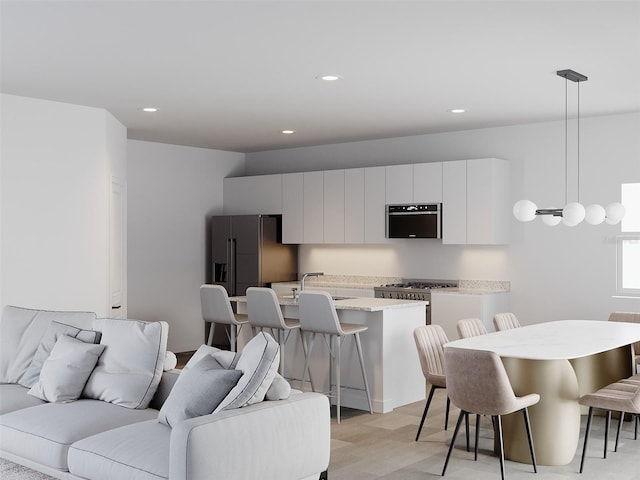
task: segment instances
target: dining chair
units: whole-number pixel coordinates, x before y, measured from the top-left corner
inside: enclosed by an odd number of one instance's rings
[[[604,387],[593,393],[583,395],[579,400],[580,404],[589,407],[588,415],[584,439],[584,443],[580,466],[580,473],[583,473],[588,440],[592,423],[594,409],[604,410],[606,412],[605,419],[604,451],[603,458],[607,459],[607,452],[609,432],[609,428],[611,420],[612,411],[620,412],[614,450],[617,451],[621,427],[626,413],[635,415],[635,437],[637,440],[638,415],[640,415],[640,383],[636,382],[635,377],[630,377],[629,381],[622,381],[613,383]]]
[[[635,323],[640,323],[640,313],[636,312],[612,312],[609,317],[609,321],[613,321]],[[640,341],[633,344],[633,351],[635,359],[635,363],[636,373],[640,373]]]
[[[231,351],[235,352],[237,347],[237,336],[242,326],[248,323],[248,316],[243,314],[238,314],[233,312],[226,289],[219,285],[213,285],[205,284],[200,287],[200,296],[203,321],[211,323],[207,343],[207,345],[212,346],[215,326],[217,324],[229,325],[229,330],[226,335],[229,338]]]
[[[477,460],[479,433],[479,423],[480,415],[491,415],[498,438],[497,444],[499,452],[501,476],[504,480],[504,451],[501,416],[522,410],[526,429],[533,469],[537,473],[534,445],[531,433],[528,411],[528,407],[539,402],[540,397],[536,392],[519,397],[515,395],[501,359],[495,352],[451,347],[444,347],[445,363],[445,375],[447,379],[447,390],[452,403],[460,409],[459,415],[442,472],[444,477],[462,420],[470,414],[476,415],[474,460]]]
[[[457,321],[457,330],[460,338],[462,339],[487,334],[487,330],[484,324],[481,319],[475,318],[468,318],[466,319],[462,319]]]
[[[317,334],[321,334],[324,338],[329,351],[329,390],[328,395],[335,397],[337,410],[337,423],[340,423],[341,387],[341,348],[343,339],[348,336],[353,336],[357,351],[366,395],[370,413],[373,413],[372,404],[363,356],[360,334],[368,329],[366,325],[344,323],[340,322],[336,311],[334,301],[328,293],[323,291],[305,291],[300,292],[298,300],[300,320],[300,326],[302,333],[311,333],[311,340],[308,344],[302,378],[303,384],[306,377],[313,348]],[[335,384],[335,396],[332,388]]]
[[[493,323],[496,331],[500,331],[512,329],[522,327],[518,319],[515,314],[509,312],[507,313],[498,313],[494,315],[493,319]]]

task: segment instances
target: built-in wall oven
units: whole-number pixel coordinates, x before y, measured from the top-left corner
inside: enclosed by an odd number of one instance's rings
[[[386,238],[407,238],[438,239],[442,238],[442,203],[431,203],[429,204],[416,204],[386,205]]]
[[[431,289],[446,288],[453,288],[458,287],[458,281],[440,280],[408,280],[401,283],[390,284],[374,287],[374,296],[377,298],[383,298],[428,301],[426,308],[426,316],[425,321],[427,325],[431,324]]]

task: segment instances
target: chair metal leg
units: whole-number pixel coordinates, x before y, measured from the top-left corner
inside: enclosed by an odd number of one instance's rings
[[[467,414],[462,410],[461,410],[456,424],[451,442],[448,451],[443,469],[441,475],[444,476],[448,465],[454,444],[462,422],[463,417]]]
[[[476,417],[475,438],[474,457],[474,461],[477,461],[478,453],[479,436],[480,424],[480,415],[476,413]]]
[[[415,440],[417,442],[419,438],[424,423],[432,400],[436,387],[432,385],[427,401],[425,406],[420,424],[417,433]]]
[[[607,410],[606,416],[605,419],[605,426],[604,447],[604,453],[603,458],[606,459],[607,457],[607,450],[609,433],[609,429],[611,421],[611,410]]]
[[[305,357],[305,362],[302,377],[301,384],[301,388],[303,384],[304,384],[307,372],[309,369],[309,362],[311,355],[313,346],[315,342],[315,338],[316,334],[315,332],[311,332],[311,341],[308,346]],[[316,391],[315,390],[312,383],[312,391]],[[309,373],[310,379],[311,377],[310,371]]]
[[[445,416],[445,428],[444,426],[445,432],[448,428],[448,421],[450,409],[450,399],[447,395],[446,407]]]
[[[355,340],[362,373],[364,384],[368,402],[370,413],[373,414],[372,404],[368,382],[363,357],[361,342],[359,332],[355,332]]]
[[[583,451],[581,460],[580,469],[581,474],[583,470],[588,439],[591,427],[592,420],[593,416],[593,407],[590,407],[589,409],[585,433]]]
[[[499,455],[500,461],[501,479],[504,480],[505,469],[504,460],[504,449],[503,438],[502,425],[501,416],[497,414],[496,418],[498,438]]]
[[[537,467],[534,447],[533,440],[531,432],[529,416],[528,412],[528,408],[524,408],[523,413],[527,435],[529,446],[531,457],[533,468],[535,473],[537,473]]]
[[[215,324],[214,322],[210,322],[210,327],[207,341],[207,345],[209,346],[213,346],[213,340],[214,336]]]
[[[469,417],[468,412],[465,416],[466,439],[466,451],[469,452],[470,450],[470,444],[469,425]]]
[[[620,414],[617,428],[614,452],[617,452],[618,449],[619,439],[621,429],[624,419],[624,412],[621,411]]]
[[[335,364],[336,403],[337,409],[337,423],[340,424],[341,416],[340,418],[341,394],[341,337],[337,336],[332,336],[333,343],[335,343],[335,354],[334,358]]]

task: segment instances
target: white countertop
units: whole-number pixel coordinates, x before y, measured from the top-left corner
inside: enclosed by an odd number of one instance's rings
[[[334,301],[336,310],[344,310],[367,311],[371,312],[392,309],[423,307],[430,303],[426,301],[422,301],[361,297],[338,300]],[[292,296],[279,296],[278,301],[281,306],[297,306],[299,302],[293,300]],[[229,301],[246,303],[246,296],[239,296],[235,297],[231,297]]]
[[[537,324],[450,342],[446,346],[484,350],[492,351],[503,357],[537,360],[562,360],[580,358],[617,348],[640,340],[640,324],[619,322],[576,320],[564,320]]]

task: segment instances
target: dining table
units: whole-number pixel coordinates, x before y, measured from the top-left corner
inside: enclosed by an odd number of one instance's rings
[[[587,411],[579,405],[580,397],[633,374],[634,366],[632,344],[640,339],[640,324],[594,320],[560,320],[534,324],[512,329],[449,342],[444,346],[492,351],[501,357],[515,394],[519,396],[538,392],[541,401],[529,408],[532,432],[538,465],[566,465],[572,461],[578,448],[582,415]],[[526,433],[522,416],[514,413],[503,417],[504,452],[507,459],[523,463],[531,463]]]

